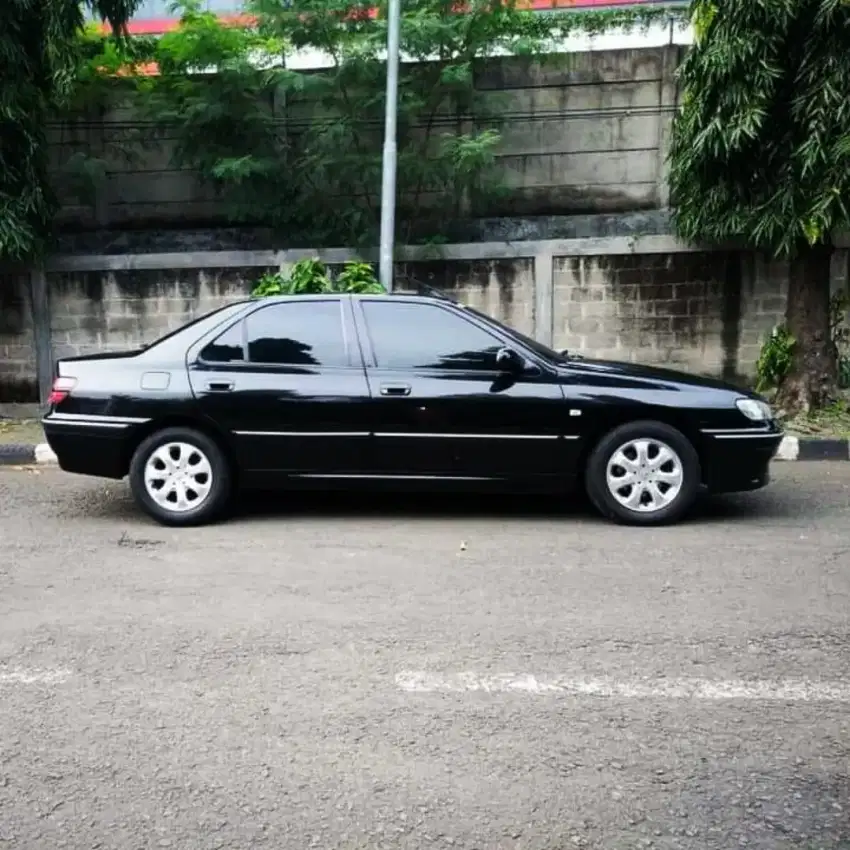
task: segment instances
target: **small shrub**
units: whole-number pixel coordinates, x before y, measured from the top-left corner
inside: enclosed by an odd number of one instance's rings
[[[252,296],[259,297],[278,295],[284,294],[285,279],[278,273],[265,273],[259,280],[252,291]]]
[[[385,290],[375,277],[372,266],[366,263],[352,261],[345,263],[343,270],[334,281],[334,290],[339,292],[358,293],[381,293]]]
[[[331,285],[325,265],[319,259],[308,259],[297,262],[292,268],[288,281],[288,289],[286,294],[318,294],[330,291]]]
[[[784,325],[777,325],[762,346],[756,366],[757,377],[756,392],[762,392],[778,388],[787,375],[791,366],[794,348],[796,341]]]
[[[352,261],[345,263],[343,270],[334,280],[329,277],[326,266],[319,259],[306,259],[298,262],[293,266],[288,276],[278,273],[269,273],[262,276],[252,291],[252,296],[261,297],[277,295],[319,294],[328,292],[349,293],[379,293],[385,291],[375,277],[372,267],[366,263]]]

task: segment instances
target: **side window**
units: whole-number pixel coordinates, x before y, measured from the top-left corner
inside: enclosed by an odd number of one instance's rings
[[[245,360],[243,333],[243,322],[237,322],[204,347],[200,354],[200,358],[206,362],[215,363],[241,362]]]
[[[299,366],[349,366],[343,331],[341,307],[338,300],[310,300],[299,303],[294,302],[277,304],[260,309],[247,317],[248,358],[252,363]]]
[[[496,370],[495,356],[501,346],[500,341],[464,318],[435,305],[400,302],[366,301],[363,306],[369,333],[378,366],[382,368],[433,368],[459,370]]]

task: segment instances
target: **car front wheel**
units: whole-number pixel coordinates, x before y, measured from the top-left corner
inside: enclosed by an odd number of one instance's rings
[[[131,490],[138,504],[150,515],[162,524],[177,526],[200,525],[214,520],[222,513],[228,503],[231,491],[231,476],[227,460],[216,442],[200,432],[190,428],[174,427],[161,430],[146,438],[136,449],[131,462],[129,476]]]
[[[701,478],[699,458],[691,442],[678,430],[661,422],[644,421],[627,424],[614,429],[602,438],[589,457],[586,472],[586,488],[592,503],[604,516],[621,523],[635,525],[660,525],[678,521],[691,509],[698,495]]]

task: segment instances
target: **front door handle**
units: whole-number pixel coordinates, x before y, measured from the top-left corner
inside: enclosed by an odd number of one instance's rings
[[[207,383],[207,389],[212,392],[231,392],[234,387],[234,383],[231,381],[211,381]]]
[[[382,396],[409,396],[411,391],[411,386],[407,384],[382,384],[380,387],[380,392]]]

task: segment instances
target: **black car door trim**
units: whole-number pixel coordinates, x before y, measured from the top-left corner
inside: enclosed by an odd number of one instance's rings
[[[54,412],[45,417],[43,421],[59,425],[69,425],[91,427],[118,428],[127,428],[133,425],[145,424],[149,422],[150,418],[116,416],[93,414],[75,414]]]
[[[232,432],[238,436],[283,437],[309,437],[313,438],[328,437],[368,437],[372,436],[371,432],[365,431],[323,431],[319,432],[307,431],[260,431],[239,430]]]
[[[766,426],[760,427],[736,428],[708,429],[701,429],[702,433],[714,435],[722,435],[726,434],[733,435],[745,435],[749,434],[756,435],[768,435],[772,436],[779,432],[774,431],[770,432]]]
[[[504,440],[575,440],[580,439],[579,435],[553,434],[516,434],[494,433],[443,433],[415,432],[375,432],[374,436],[384,438],[399,438],[412,439],[421,438],[444,439],[481,439]]]
[[[297,478],[333,480],[376,480],[399,481],[492,481],[493,477],[481,476],[428,475],[380,474],[335,474],[313,473],[301,473],[291,476]]]
[[[346,431],[259,431],[239,430],[232,432],[238,436],[291,437],[309,437],[313,438],[328,437],[368,437],[413,439],[420,438],[459,439],[523,440],[580,440],[580,435],[556,434],[539,435],[488,433],[434,433],[420,432],[412,433],[390,432]]]

